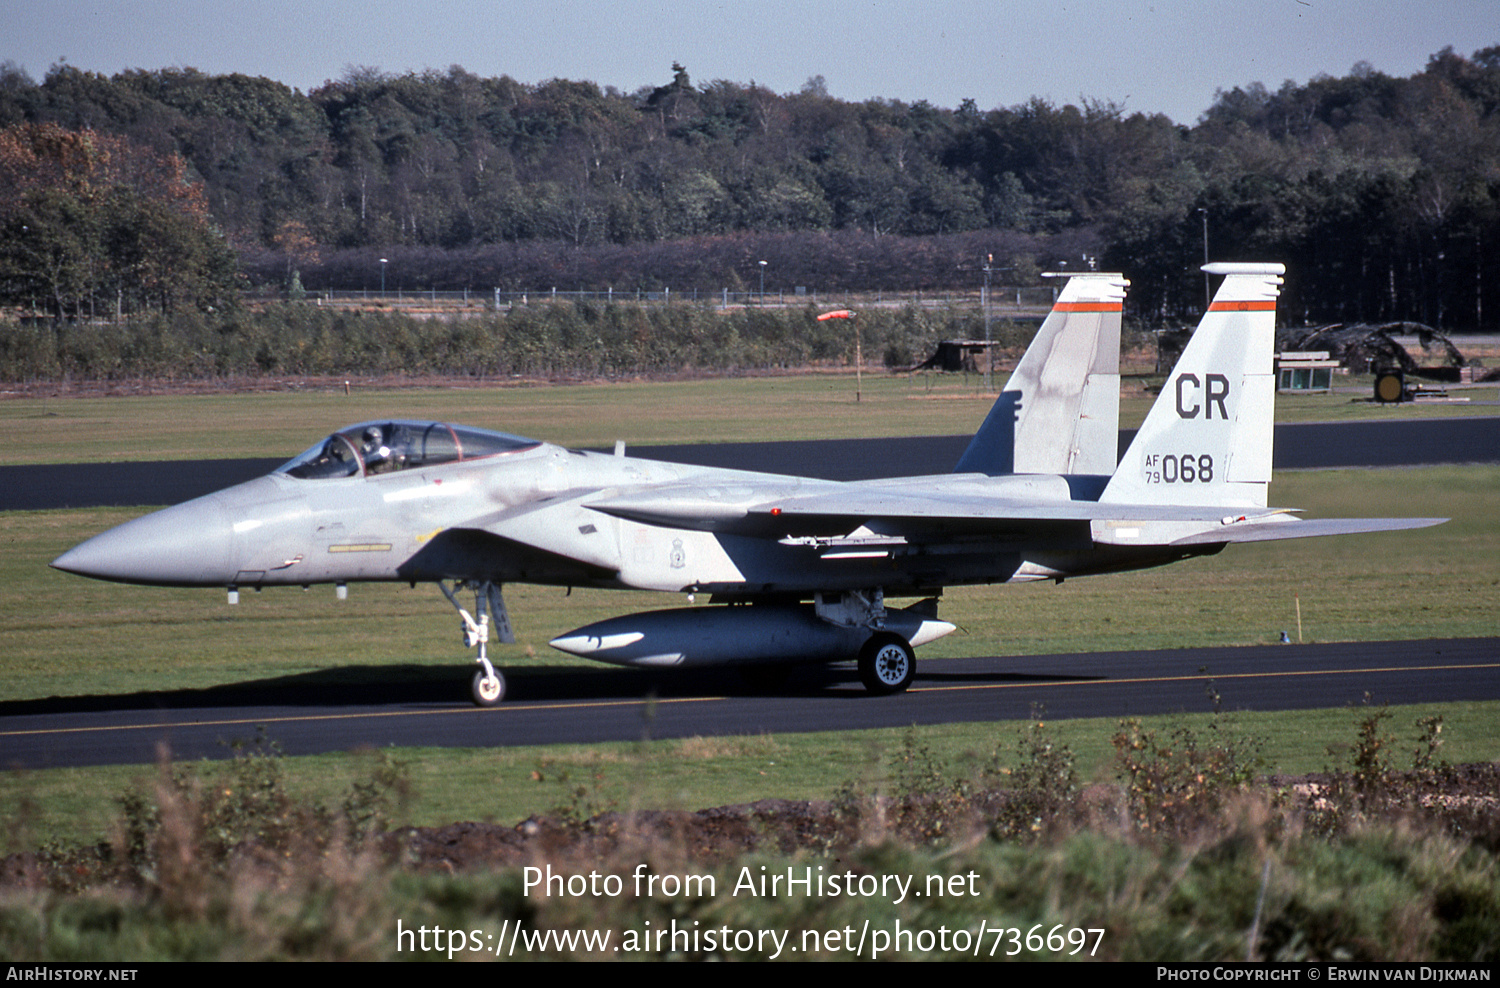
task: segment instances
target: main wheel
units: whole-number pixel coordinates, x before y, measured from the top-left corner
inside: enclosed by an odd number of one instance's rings
[[[480,707],[491,707],[500,703],[505,694],[505,681],[502,674],[497,669],[492,676],[486,676],[484,670],[480,669],[475,672],[471,682],[471,689],[473,701]]]
[[[911,646],[901,637],[892,633],[880,632],[871,637],[861,649],[858,665],[861,680],[869,692],[876,695],[884,695],[896,693],[906,690],[914,678],[915,657]]]

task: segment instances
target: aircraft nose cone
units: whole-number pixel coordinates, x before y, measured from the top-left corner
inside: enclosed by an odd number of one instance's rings
[[[59,556],[50,564],[55,568],[79,575],[119,582],[172,586],[222,585],[232,582],[238,570],[238,554],[234,531],[219,500],[212,495],[149,514],[102,533]]]

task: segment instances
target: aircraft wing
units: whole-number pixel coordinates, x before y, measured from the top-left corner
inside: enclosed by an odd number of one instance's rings
[[[679,490],[648,490],[588,500],[587,508],[651,525],[744,535],[840,535],[871,521],[952,526],[968,523],[982,528],[988,523],[1037,522],[1086,522],[1105,519],[1218,521],[1226,514],[1223,508],[1188,509],[1158,506],[1101,505],[1091,501],[1047,500],[953,492],[918,492],[844,485],[842,490],[786,497],[766,497],[767,491],[745,492],[751,496],[722,500],[707,496],[690,496]]]
[[[1089,524],[1097,541],[1115,544],[1150,545],[1186,545],[1244,542],[1417,528],[1439,524],[1446,519],[1329,519],[1306,521],[1294,518],[1287,509],[1272,508],[1135,504],[996,496],[965,492],[930,492],[842,485],[843,489],[781,498],[715,500],[710,497],[684,497],[682,491],[638,491],[584,501],[587,508],[657,526],[753,536],[842,536],[861,526],[878,523],[887,528],[986,532],[1003,526],[1072,523]]]
[[[1180,546],[1275,540],[1315,536],[1414,529],[1440,524],[1448,519],[1428,518],[1298,519],[1289,509],[1123,504],[1088,501],[1036,501],[953,495],[874,492],[862,495],[821,495],[753,508],[747,517],[798,529],[796,534],[830,534],[873,521],[947,529],[985,530],[1001,524],[1089,523],[1095,541],[1112,544]]]
[[[756,506],[748,512],[752,517],[827,518],[833,523],[851,520],[866,521],[870,519],[956,522],[975,521],[1087,521],[1110,520],[1154,521],[1220,521],[1226,514],[1224,507],[1181,507],[1173,506],[1102,504],[1093,501],[1043,500],[940,493],[869,492],[816,495]],[[1260,516],[1268,513],[1267,509],[1255,509]]]

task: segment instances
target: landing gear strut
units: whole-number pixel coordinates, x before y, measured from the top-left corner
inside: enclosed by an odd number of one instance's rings
[[[858,669],[862,683],[872,695],[886,695],[905,691],[914,679],[915,657],[911,644],[900,635],[886,629],[887,611],[882,587],[868,591],[848,591],[837,596],[821,594],[814,595],[814,609],[819,618],[836,626],[869,629],[873,634],[866,641],[858,654]]]
[[[514,643],[515,639],[503,597],[501,584],[490,581],[459,581],[451,589],[442,581],[438,581],[438,587],[458,612],[462,621],[462,631],[465,647],[478,647],[476,662],[480,668],[474,674],[471,684],[471,694],[474,702],[481,707],[495,706],[504,698],[506,687],[504,677],[490,662],[487,653],[487,645],[491,636],[491,618],[493,617],[495,639],[502,643]],[[456,592],[471,588],[475,596],[474,613],[478,615],[477,620],[458,601]]]

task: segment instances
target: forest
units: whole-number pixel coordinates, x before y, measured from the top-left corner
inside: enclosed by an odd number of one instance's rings
[[[746,290],[766,271],[770,287],[894,291],[978,286],[989,258],[998,284],[1034,284],[1038,271],[1093,264],[1131,277],[1130,314],[1144,326],[1189,321],[1203,305],[1202,258],[1286,262],[1285,317],[1295,322],[1415,320],[1451,331],[1493,328],[1500,283],[1500,45],[1465,56],[1445,48],[1410,78],[1388,76],[1361,62],[1346,74],[1269,86],[1230,79],[1191,127],[1099,97],[1058,106],[1041,98],[997,108],[833,99],[818,76],[792,94],[727,80],[696,82],[677,64],[661,85],[626,93],[585,81],[482,78],[457,67],[396,75],[358,67],[306,94],[271,80],[177,68],[126,71],[111,77],[56,64],[39,83],[13,64],[0,65],[0,305],[65,321],[234,308],[242,288],[265,285],[289,293],[375,288],[385,272],[404,290]]]

